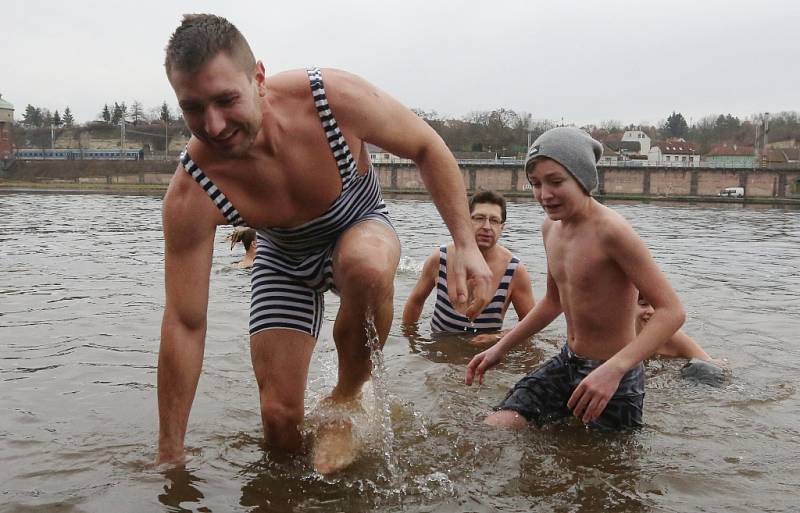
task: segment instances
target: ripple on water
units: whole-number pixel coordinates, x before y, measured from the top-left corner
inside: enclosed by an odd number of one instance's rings
[[[163,244],[158,196],[3,194],[8,214],[0,219],[3,259],[0,269],[0,412],[0,467],[4,491],[1,511],[321,511],[714,511],[793,511],[798,485],[796,463],[798,398],[793,378],[800,370],[800,349],[795,342],[800,280],[800,212],[712,206],[625,203],[611,205],[634,224],[690,312],[685,328],[713,357],[729,360],[732,381],[718,389],[682,380],[679,362],[656,361],[649,364],[644,429],[621,437],[591,433],[574,420],[519,434],[487,430],[481,420],[521,375],[557,352],[566,332],[563,319],[506,358],[481,387],[463,386],[464,368],[476,351],[465,336],[433,336],[428,327],[432,303],[426,304],[417,334],[405,333],[396,322],[384,350],[373,354],[379,379],[365,391],[365,408],[378,428],[363,459],[340,475],[326,480],[314,472],[305,455],[286,460],[264,450],[257,388],[251,367],[246,329],[249,275],[230,266],[242,256],[224,244],[225,230],[218,231],[212,273],[206,355],[187,434],[188,464],[168,473],[152,467],[157,431],[156,366],[163,294]],[[450,237],[429,200],[388,200],[404,250],[396,279],[396,321],[427,257]],[[546,259],[540,240],[541,209],[533,202],[511,202],[503,242],[527,265],[537,298],[544,293]],[[323,331],[312,358],[306,402],[308,413],[335,385],[337,362],[331,333],[339,298],[328,295]],[[47,239],[47,251],[31,249],[30,234]]]

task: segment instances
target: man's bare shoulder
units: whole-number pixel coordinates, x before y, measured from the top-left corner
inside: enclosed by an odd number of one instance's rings
[[[491,264],[495,262],[501,261],[507,264],[511,259],[513,255],[510,250],[499,244],[496,244],[493,249],[491,253],[490,258],[487,258],[487,263]]]
[[[346,119],[352,116],[359,117],[374,104],[373,102],[388,98],[387,94],[381,91],[362,77],[346,71],[333,68],[326,68],[321,70],[328,100],[333,108],[341,118]]]
[[[279,95],[277,96],[296,95],[304,92],[307,97],[309,89],[309,80],[307,71],[304,69],[293,69],[280,72],[270,75],[266,79],[266,83],[268,94]]]
[[[195,230],[214,230],[217,224],[221,224],[225,220],[205,192],[183,168],[182,165],[178,165],[169,185],[162,204],[163,227],[165,235],[174,237],[197,232]]]
[[[360,76],[347,71],[335,68],[323,68],[321,71],[326,88],[329,86],[337,91],[334,92],[335,95],[343,95],[350,94],[353,89],[362,89],[370,86],[369,82]]]

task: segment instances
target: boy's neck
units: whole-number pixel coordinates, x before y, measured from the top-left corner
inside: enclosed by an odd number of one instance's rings
[[[577,226],[593,218],[596,213],[596,208],[600,205],[591,195],[585,195],[578,203],[569,216],[562,219],[562,225],[569,226]]]

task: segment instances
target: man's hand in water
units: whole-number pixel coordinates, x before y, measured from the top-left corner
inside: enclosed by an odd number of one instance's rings
[[[493,293],[491,289],[492,281],[492,274],[485,260],[475,244],[464,248],[454,247],[452,255],[448,255],[448,270],[447,275],[449,298],[455,309],[471,320],[478,316],[489,303]]]
[[[502,332],[498,333],[486,334],[480,334],[473,337],[469,342],[470,345],[477,347],[487,347],[492,345],[499,341],[502,338],[503,334]]]

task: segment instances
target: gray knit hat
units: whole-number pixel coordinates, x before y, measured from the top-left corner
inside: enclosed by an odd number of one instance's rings
[[[547,131],[537,138],[530,147],[525,162],[525,171],[537,158],[546,157],[556,161],[568,170],[588,194],[597,187],[598,177],[596,165],[602,155],[603,149],[602,145],[582,130],[572,127],[557,127]]]

